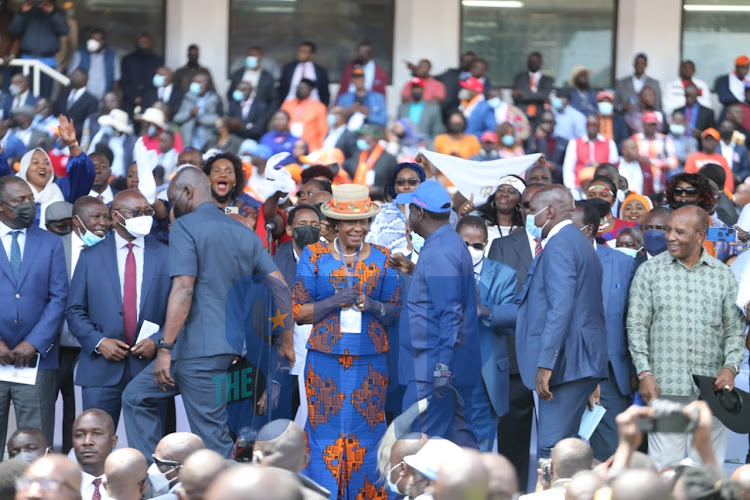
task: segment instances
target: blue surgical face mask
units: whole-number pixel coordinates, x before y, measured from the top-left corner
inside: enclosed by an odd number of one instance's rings
[[[657,255],[663,252],[667,249],[667,242],[665,233],[659,230],[647,230],[643,234],[644,242],[644,246],[648,253],[653,256]]]
[[[259,62],[258,57],[254,56],[247,56],[245,59],[245,66],[250,69],[254,69],[257,68]]]
[[[495,97],[487,101],[490,106],[494,109],[498,108],[502,103],[501,99],[499,97]]]
[[[632,258],[636,258],[637,254],[640,250],[640,247],[639,249],[635,249],[623,247],[616,247],[615,249]]]
[[[361,139],[357,139],[356,144],[358,149],[362,151],[366,151],[370,149],[369,143],[364,139],[360,138]]]
[[[152,82],[153,86],[156,88],[162,87],[164,85],[166,77],[163,75],[159,74],[155,74],[153,77]]]
[[[200,94],[202,90],[202,86],[200,83],[196,82],[191,82],[189,88],[190,93],[194,94],[195,96],[200,95]]]
[[[157,130],[156,126],[152,124],[152,125],[149,126],[148,131],[147,133],[149,137],[153,137],[156,135],[157,131]]]
[[[525,227],[528,232],[536,239],[542,239],[542,233],[543,229],[549,221],[549,218],[542,227],[538,227],[535,222],[535,219],[540,213],[549,207],[545,206],[535,214],[528,214],[526,218]]]
[[[232,96],[233,100],[237,102],[242,102],[244,99],[244,94],[241,90],[237,89],[233,91]]]
[[[602,101],[604,102],[598,102],[597,105],[599,112],[604,116],[608,116],[612,115],[614,108],[613,103]]]
[[[563,108],[563,102],[561,98],[554,96],[550,98],[550,104],[552,108],[559,111]]]
[[[678,136],[682,136],[685,132],[685,126],[680,124],[676,124],[672,123],[674,124],[670,124],[670,131],[673,135]]]
[[[99,243],[104,240],[104,237],[100,237],[86,228],[79,216],[75,216],[78,218],[80,224],[84,228],[85,232],[80,234],[80,238],[84,243],[87,247],[91,247]]]
[[[101,128],[103,135],[107,135],[110,136],[114,135],[114,129],[113,127],[109,125],[106,125]]]
[[[516,141],[514,136],[510,135],[504,135],[502,138],[502,142],[504,146],[508,147],[512,147],[515,143]]]
[[[387,486],[388,490],[396,495],[402,495],[398,488],[398,482],[402,479],[401,475],[395,483],[391,482],[391,475],[392,471],[401,465],[400,463],[390,469],[386,477],[387,481]]]
[[[327,122],[329,126],[330,127],[334,127],[336,124],[336,116],[333,114],[328,114],[327,117]]]
[[[42,118],[42,116],[40,115],[35,115],[32,120],[32,124],[33,126],[37,125],[41,122]]]
[[[410,234],[412,242],[412,246],[414,251],[419,254],[423,247],[425,242],[424,238],[417,233],[411,230]]]

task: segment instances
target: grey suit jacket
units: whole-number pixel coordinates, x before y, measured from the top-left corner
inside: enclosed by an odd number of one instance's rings
[[[71,281],[73,272],[72,267],[72,232],[62,237],[63,248],[65,256],[65,261],[68,279],[68,284]],[[65,320],[61,326],[60,335],[60,345],[70,347],[80,347],[80,343],[70,331],[67,327]]]
[[[638,97],[633,86],[632,75],[616,80],[615,91],[615,107],[617,111],[623,111],[623,106],[625,102],[629,100],[634,96]],[[646,80],[644,85],[653,88],[656,94],[655,109],[661,111],[662,109],[662,103],[660,85],[659,81],[646,75]]]
[[[441,109],[437,104],[430,102],[425,102],[423,110],[419,121],[416,125],[419,133],[424,135],[432,139],[437,135],[445,132],[445,128],[442,120]],[[404,103],[399,106],[398,114],[398,118],[409,118],[409,111],[411,103]]]
[[[197,97],[191,93],[186,93],[179,110],[174,116],[173,121],[182,126],[181,132],[185,146],[191,145],[192,138],[197,127],[202,127],[205,133],[205,142],[201,147],[215,138],[214,125],[215,121],[219,118],[222,104],[219,96],[212,92],[207,96],[204,111],[192,118],[191,111],[197,104]]]

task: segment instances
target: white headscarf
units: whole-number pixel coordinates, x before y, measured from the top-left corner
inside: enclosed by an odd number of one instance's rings
[[[29,186],[34,196],[34,202],[40,205],[40,223],[39,227],[46,230],[46,226],[45,217],[46,207],[55,202],[60,201],[65,201],[63,193],[54,181],[54,172],[50,163],[50,175],[48,179],[47,184],[42,191],[37,191],[36,187],[32,185],[27,178],[27,174],[33,155],[36,151],[42,152],[49,161],[47,153],[42,148],[36,148],[23,155],[20,164],[20,169],[18,176],[24,179]]]

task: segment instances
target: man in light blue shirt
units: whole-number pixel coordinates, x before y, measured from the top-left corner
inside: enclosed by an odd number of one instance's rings
[[[556,94],[550,96],[550,103],[553,109],[556,121],[554,131],[554,135],[570,141],[586,135],[586,116],[582,113],[569,105],[570,93],[570,89],[559,89]]]

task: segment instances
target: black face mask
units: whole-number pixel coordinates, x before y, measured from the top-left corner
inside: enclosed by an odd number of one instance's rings
[[[720,131],[720,136],[723,141],[730,141],[732,137],[733,133],[733,130],[727,130],[729,131],[724,130],[726,131]]]
[[[541,65],[539,62],[533,61],[528,63],[527,62],[527,67],[530,72],[535,73],[540,69]]]
[[[12,220],[13,225],[17,226],[18,229],[25,229],[31,227],[35,220],[36,216],[36,204],[32,201],[23,203],[13,207],[15,216]]]
[[[361,66],[365,64],[364,58],[358,57],[353,60],[353,61],[355,65],[357,65]]]
[[[464,129],[465,128],[461,125],[449,125],[447,130],[451,133],[456,134],[462,133]]]
[[[293,238],[295,243],[299,248],[303,248],[311,244],[318,242],[320,237],[320,228],[309,225],[300,226],[293,229]]]
[[[421,90],[416,92],[412,91],[411,94],[412,100],[415,102],[419,102],[421,101],[423,96],[423,92]]]

